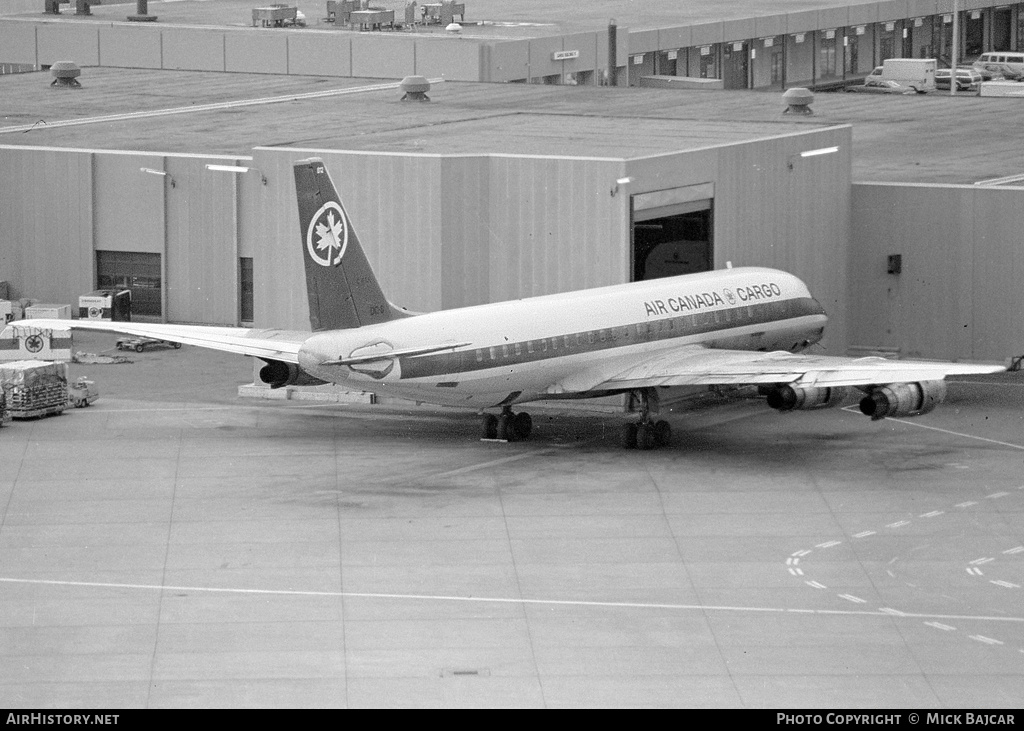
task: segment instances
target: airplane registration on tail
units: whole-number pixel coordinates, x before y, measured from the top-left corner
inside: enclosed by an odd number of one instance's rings
[[[993,373],[1004,369],[1000,366],[809,355],[801,352],[821,339],[827,320],[824,310],[795,275],[768,268],[741,267],[421,314],[400,310],[385,297],[322,160],[315,158],[295,162],[294,171],[312,332],[164,324],[72,321],[70,326],[152,337],[256,357],[266,362],[259,376],[273,388],[334,383],[353,389],[436,404],[477,408],[483,413],[483,437],[510,440],[529,438],[533,426],[529,414],[512,407],[535,400],[588,398],[627,393],[635,394],[640,416],[623,427],[622,446],[646,449],[670,443],[669,422],[655,419],[658,388],[668,386],[759,385],[770,407],[784,411],[832,407],[847,400],[853,388],[862,392],[860,411],[873,418],[926,414],[945,399],[947,375]],[[67,320],[49,326],[69,327]]]

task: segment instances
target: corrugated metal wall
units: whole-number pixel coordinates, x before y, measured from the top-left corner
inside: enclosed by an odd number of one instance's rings
[[[29,297],[47,303],[72,304],[69,293],[81,294],[94,289],[92,156],[88,153],[42,148],[7,148],[0,151],[0,279],[9,281],[13,290],[11,298]]]
[[[225,30],[176,26],[107,26],[92,24],[8,21],[0,20],[0,62],[46,65],[69,60],[83,66],[109,66],[259,73],[370,77],[400,79],[408,75],[442,75],[453,81],[481,81],[481,42],[466,38],[432,37],[413,38],[377,34],[365,35],[305,29],[300,33],[253,29]]]
[[[415,311],[429,311],[621,282],[628,271],[624,205],[609,197],[609,188],[622,171],[622,162],[504,156],[449,156],[257,148],[254,153],[255,162],[272,180],[254,248],[255,311],[257,323],[293,328],[308,328],[308,314],[291,163],[308,156],[323,157],[386,294],[395,304]],[[275,262],[272,271],[262,264],[268,260]]]
[[[14,297],[77,305],[77,297],[96,287],[95,250],[160,253],[165,274],[166,317],[173,321],[236,324],[238,319],[238,271],[240,211],[250,212],[257,204],[240,205],[242,200],[258,196],[262,189],[258,176],[209,172],[206,163],[233,164],[238,160],[213,157],[77,150],[39,147],[0,147],[0,279],[7,279],[14,288]],[[142,168],[167,172],[168,176],[143,172]]]
[[[206,163],[247,163],[236,159],[0,146],[0,279],[11,281],[15,296],[70,304],[95,287],[95,249],[162,253],[166,271],[167,317],[176,321],[234,324],[238,318],[238,255],[254,258],[256,325],[307,329],[308,313],[292,172],[293,161],[315,154],[325,159],[385,290],[396,304],[415,310],[434,310],[622,282],[629,278],[629,195],[705,183],[714,184],[714,265],[766,265],[791,271],[805,280],[831,316],[830,351],[841,352],[849,345],[898,347],[904,355],[959,359],[999,360],[1024,351],[1024,246],[1024,188],[889,184],[849,184],[850,128],[837,128],[628,161],[514,156],[443,156],[257,148],[248,175],[208,171]],[[801,150],[838,145],[839,153],[801,159]],[[886,274],[886,256],[903,255],[902,275]],[[611,196],[616,179],[628,175],[633,180]],[[142,173],[141,166],[169,172],[170,177]]]
[[[855,318],[851,332],[854,345],[896,347],[903,355],[950,359],[1001,360],[1024,352],[1024,225],[1024,188],[999,188],[976,186],[862,183],[853,185],[853,212],[850,291]],[[887,274],[887,256],[902,254],[902,274]]]

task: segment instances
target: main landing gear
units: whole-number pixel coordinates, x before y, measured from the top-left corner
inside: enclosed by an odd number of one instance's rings
[[[510,407],[505,406],[499,416],[492,414],[484,414],[482,418],[483,439],[496,439],[511,442],[529,438],[532,431],[532,418],[527,412],[513,413]]]
[[[623,448],[630,449],[634,448],[645,450],[668,445],[671,440],[671,426],[667,421],[661,420],[655,421],[651,419],[651,412],[657,413],[657,393],[652,389],[637,390],[633,395],[639,402],[639,412],[640,418],[637,423],[628,423],[623,425],[621,435],[621,443]]]

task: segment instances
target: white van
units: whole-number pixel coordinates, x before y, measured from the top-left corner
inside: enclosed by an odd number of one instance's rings
[[[995,71],[1002,71],[997,67],[1008,67],[1018,74],[1024,74],[1024,52],[1000,51],[1002,52],[987,52],[980,55],[976,61],[972,64],[974,68],[980,71],[986,70]]]

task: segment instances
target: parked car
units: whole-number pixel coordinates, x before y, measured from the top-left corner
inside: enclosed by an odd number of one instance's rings
[[[982,76],[975,68],[957,68],[956,73],[957,91],[974,90],[978,89],[982,81]],[[950,90],[951,69],[938,69],[935,73],[935,85],[937,89],[941,89]]]
[[[116,346],[118,350],[133,350],[141,354],[148,346],[159,345],[179,349],[181,346],[181,343],[145,337],[127,337],[116,340]]]
[[[925,93],[912,86],[905,86],[895,81],[869,76],[863,85],[847,87],[847,91],[866,93],[912,94],[921,93]]]
[[[975,63],[974,67],[982,77],[982,81],[1003,80],[1021,81],[1024,77],[1024,71],[1019,71],[1007,64],[991,63],[987,63],[980,66]]]

